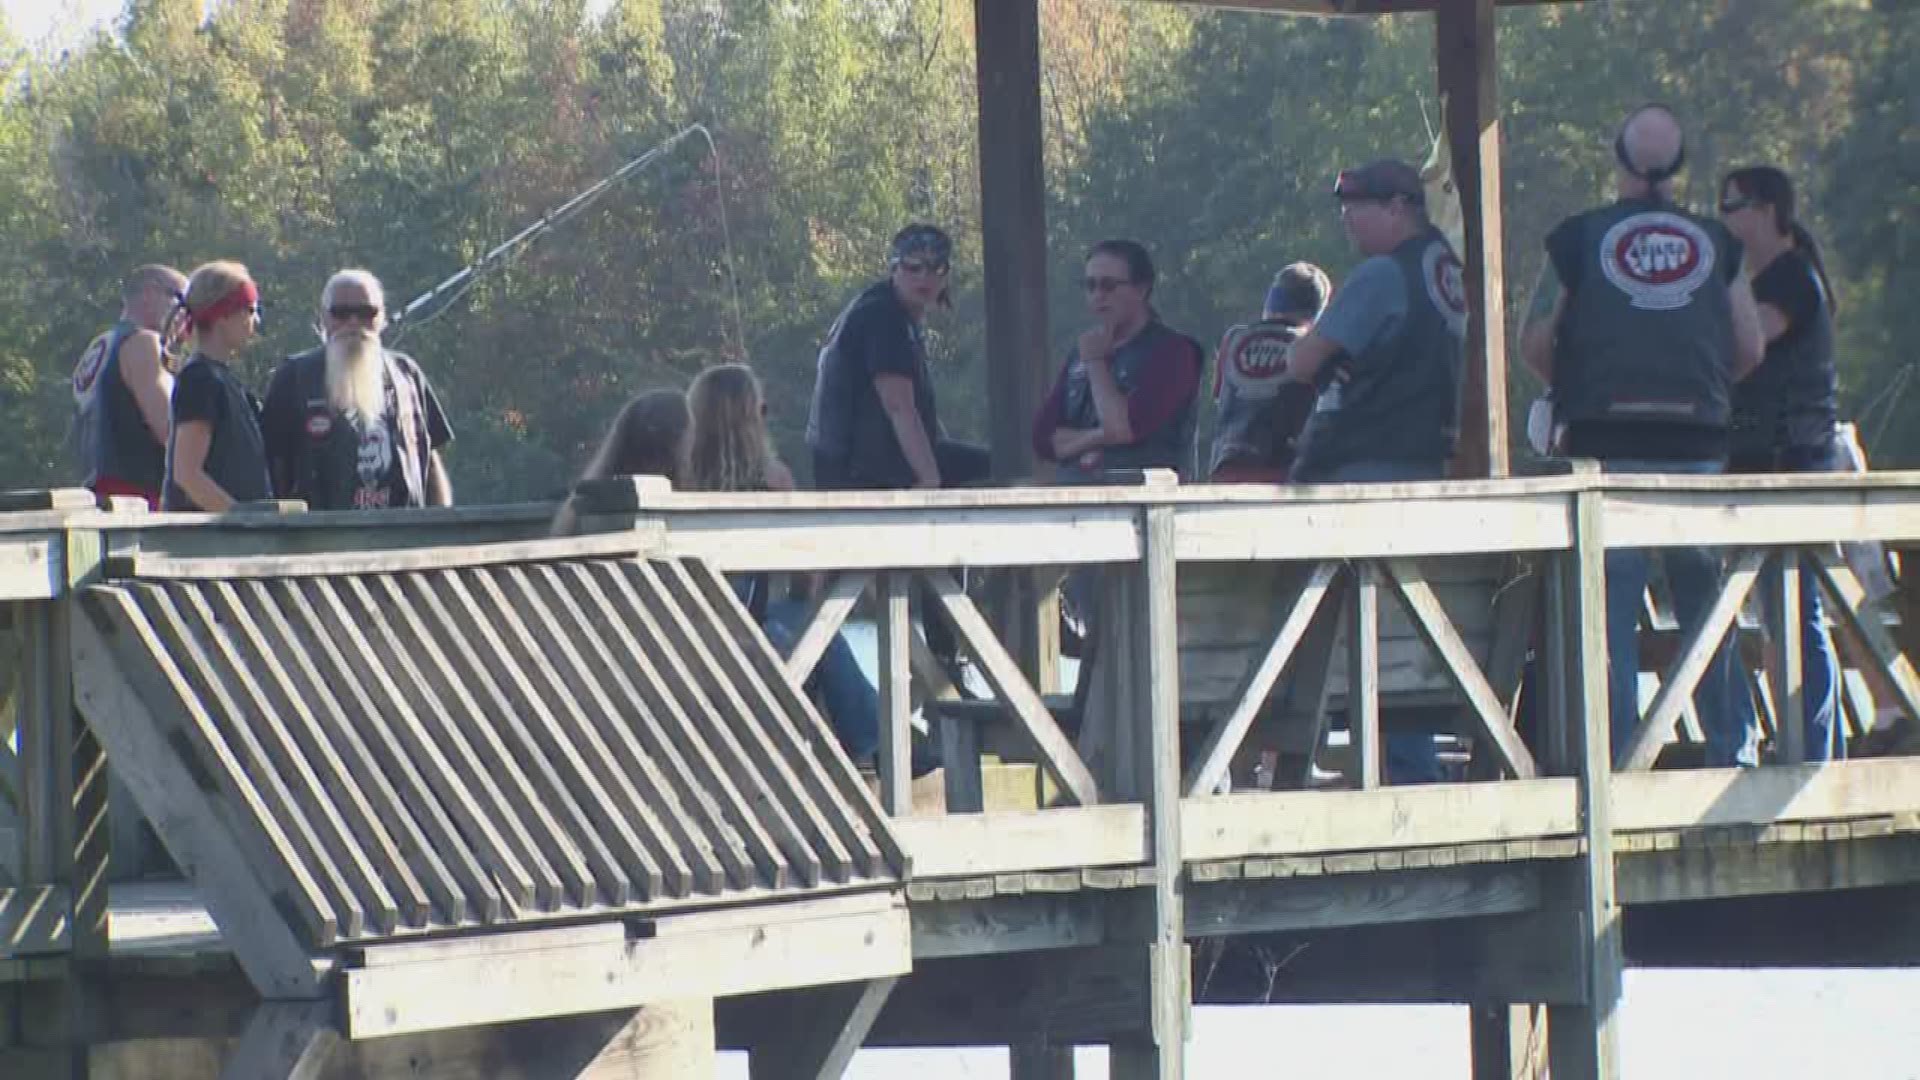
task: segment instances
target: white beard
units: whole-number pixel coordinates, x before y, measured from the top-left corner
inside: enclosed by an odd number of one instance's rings
[[[326,387],[329,406],[338,413],[370,420],[384,414],[386,407],[387,374],[384,353],[377,335],[350,331],[337,336],[328,342],[326,350]]]

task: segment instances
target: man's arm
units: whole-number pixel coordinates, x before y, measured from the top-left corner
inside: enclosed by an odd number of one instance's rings
[[[174,437],[172,482],[188,495],[199,509],[210,512],[225,512],[234,505],[234,500],[222,487],[208,476],[204,468],[211,441],[212,424],[204,420],[182,421]]]
[[[434,449],[429,454],[427,475],[425,479],[425,494],[427,506],[445,507],[453,505],[453,494],[450,476],[439,451]]]
[[[1314,385],[1325,365],[1342,352],[1342,346],[1313,331],[1295,341],[1289,348],[1286,360],[1287,375],[1290,380],[1309,385]]]
[[[1086,429],[1063,427],[1058,427],[1052,432],[1051,447],[1054,461],[1067,461],[1110,444],[1106,432],[1099,428]]]
[[[1534,310],[1530,311],[1521,336],[1522,359],[1525,366],[1550,387],[1553,383],[1555,346],[1568,299],[1566,292],[1556,284],[1551,294],[1542,293],[1536,301]]]
[[[142,418],[156,442],[164,446],[168,438],[170,418],[170,400],[173,378],[164,365],[158,335],[142,332],[127,338],[121,347],[118,367],[122,380],[133,396]]]
[[[1096,326],[1083,333],[1079,339],[1078,354],[1088,374],[1090,392],[1106,445],[1126,445],[1132,443],[1135,437],[1129,417],[1128,400],[1113,375],[1111,361],[1114,344],[1112,331],[1104,326]]]
[[[1749,279],[1743,272],[1730,284],[1735,350],[1731,375],[1735,382],[1742,380],[1760,365],[1764,356],[1767,340]]]
[[[918,411],[912,380],[902,375],[881,373],[874,376],[873,383],[903,454],[914,473],[916,487],[934,489],[941,487],[941,479],[929,437]]]

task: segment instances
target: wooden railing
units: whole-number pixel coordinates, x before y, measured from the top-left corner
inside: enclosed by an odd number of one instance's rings
[[[1615,797],[1634,796],[1633,828],[1680,827],[1702,805],[1697,791],[1664,810],[1646,804],[1659,781],[1609,781],[1602,556],[1615,547],[1710,544],[1728,551],[1730,569],[1713,619],[1680,650],[1625,765],[1642,769],[1666,739],[1711,650],[1758,579],[1782,597],[1775,622],[1791,627],[1799,563],[1782,552],[1807,554],[1837,610],[1864,638],[1901,708],[1920,715],[1915,673],[1830,546],[1838,540],[1920,544],[1920,474],[1683,479],[1576,473],[1525,480],[1341,487],[1181,486],[1151,474],[1136,486],[899,493],[708,495],[679,492],[654,479],[599,484],[581,494],[587,532],[648,532],[635,549],[704,560],[720,571],[820,575],[811,621],[786,659],[788,675],[800,682],[864,595],[871,597],[880,650],[881,794],[922,876],[980,876],[1061,868],[1148,867],[1165,883],[1193,863],[1372,847],[1541,842],[1604,851]],[[544,536],[551,506],[369,514],[242,513],[218,517],[93,511],[82,493],[41,493],[0,518],[0,595],[12,636],[5,672],[17,753],[0,754],[0,837],[11,827],[14,848],[0,863],[13,888],[67,889],[78,933],[103,909],[106,784],[84,728],[72,720],[64,623],[70,590],[101,573],[238,556],[337,554],[358,573],[425,565],[441,547],[504,544]],[[918,640],[909,618],[922,597],[953,627],[1008,719],[1049,779],[1057,810],[910,818],[909,728]],[[1099,655],[1077,740],[1049,709],[1045,686],[1017,660],[961,582],[960,570],[1029,577],[1050,587],[1064,570],[1100,574]],[[1430,789],[1381,787],[1382,642],[1392,635],[1382,593],[1407,611],[1402,624],[1437,658],[1477,752],[1515,783]],[[1286,567],[1295,588],[1272,605],[1273,627],[1250,650],[1246,672],[1182,750],[1182,578],[1209,567]],[[1353,746],[1352,791],[1213,792],[1281,690],[1301,687],[1316,752],[1332,692],[1342,690]],[[1434,567],[1493,557],[1519,558],[1543,605],[1537,637],[1520,615],[1504,649],[1473,648],[1435,585]],[[1765,795],[1713,802],[1716,824],[1798,806],[1788,785],[1825,792],[1805,804],[1823,813],[1870,813],[1907,796],[1890,784],[1818,780],[1818,770],[1780,770]],[[1515,722],[1518,672],[1530,646],[1546,722],[1524,739]],[[1797,717],[1798,648],[1774,649],[1777,713]],[[1799,759],[1798,723],[1780,724],[1779,760]],[[1752,791],[1757,779],[1700,778],[1698,789]],[[1350,821],[1352,835],[1314,836],[1309,820]],[[1343,614],[1316,634],[1316,611]],[[1326,673],[1345,666],[1344,689]]]

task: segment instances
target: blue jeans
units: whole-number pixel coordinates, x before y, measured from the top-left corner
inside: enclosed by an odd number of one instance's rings
[[[872,759],[878,748],[878,712],[877,691],[860,666],[843,634],[836,633],[809,679],[807,688],[820,694],[829,723],[847,754],[856,762]],[[790,599],[769,601],[764,629],[769,639],[782,654],[789,652],[805,629],[810,611],[806,603]]]
[[[1814,576],[1812,562],[1802,559],[1799,582],[1801,624],[1799,634],[1802,657],[1806,761],[1821,762],[1846,758],[1846,733],[1839,712],[1840,667],[1825,618],[1822,595]],[[1783,453],[1765,461],[1746,461],[1736,458],[1731,472],[1789,472],[1822,473],[1839,471],[1831,447],[1823,449],[1815,447]],[[1771,589],[1765,593],[1764,606],[1770,617],[1775,606]],[[1775,642],[1775,648],[1785,648],[1785,643]]]
[[[1448,779],[1439,760],[1432,732],[1424,730],[1384,732],[1384,778],[1391,784],[1437,783]],[[1334,467],[1320,483],[1374,483],[1439,480],[1445,477],[1445,463],[1441,461],[1416,462],[1404,461],[1357,461]]]
[[[1674,614],[1683,638],[1703,622],[1716,596],[1721,579],[1721,562],[1716,550],[1698,547],[1670,547],[1658,549],[1615,549],[1605,555],[1611,745],[1615,764],[1620,765],[1639,725],[1639,618],[1654,556],[1661,558],[1673,596]],[[1706,739],[1706,762],[1709,767],[1757,766],[1758,730],[1751,697],[1741,676],[1730,636],[1715,653],[1695,690],[1694,701]],[[1715,475],[1724,471],[1720,461],[1657,461],[1621,459],[1601,463],[1608,473],[1661,473]]]

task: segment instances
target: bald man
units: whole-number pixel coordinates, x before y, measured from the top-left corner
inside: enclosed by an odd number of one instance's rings
[[[165,363],[162,335],[187,279],[171,267],[151,263],[131,271],[122,287],[122,308],[118,322],[91,341],[77,363],[70,382],[75,408],[75,446],[85,485],[101,498],[128,496],[144,499],[151,508],[157,508],[167,441],[172,377]]]
[[[1524,362],[1552,388],[1557,421],[1565,424],[1563,455],[1597,459],[1608,472],[1714,474],[1724,471],[1728,448],[1731,386],[1759,365],[1765,341],[1739,243],[1720,222],[1692,214],[1673,203],[1673,181],[1685,165],[1685,138],[1676,116],[1663,105],[1646,105],[1627,116],[1614,141],[1619,197],[1612,204],[1566,219],[1549,235],[1546,245],[1557,288],[1541,290],[1550,306],[1533,313],[1522,339]],[[1637,620],[1651,568],[1648,551],[1620,550],[1606,556],[1611,735],[1616,762],[1630,745],[1639,720]],[[1757,765],[1757,727],[1731,651],[1723,646],[1696,689],[1695,700],[1707,738],[1709,766]],[[1683,637],[1703,621],[1718,590],[1718,554],[1702,548],[1660,548]]]

